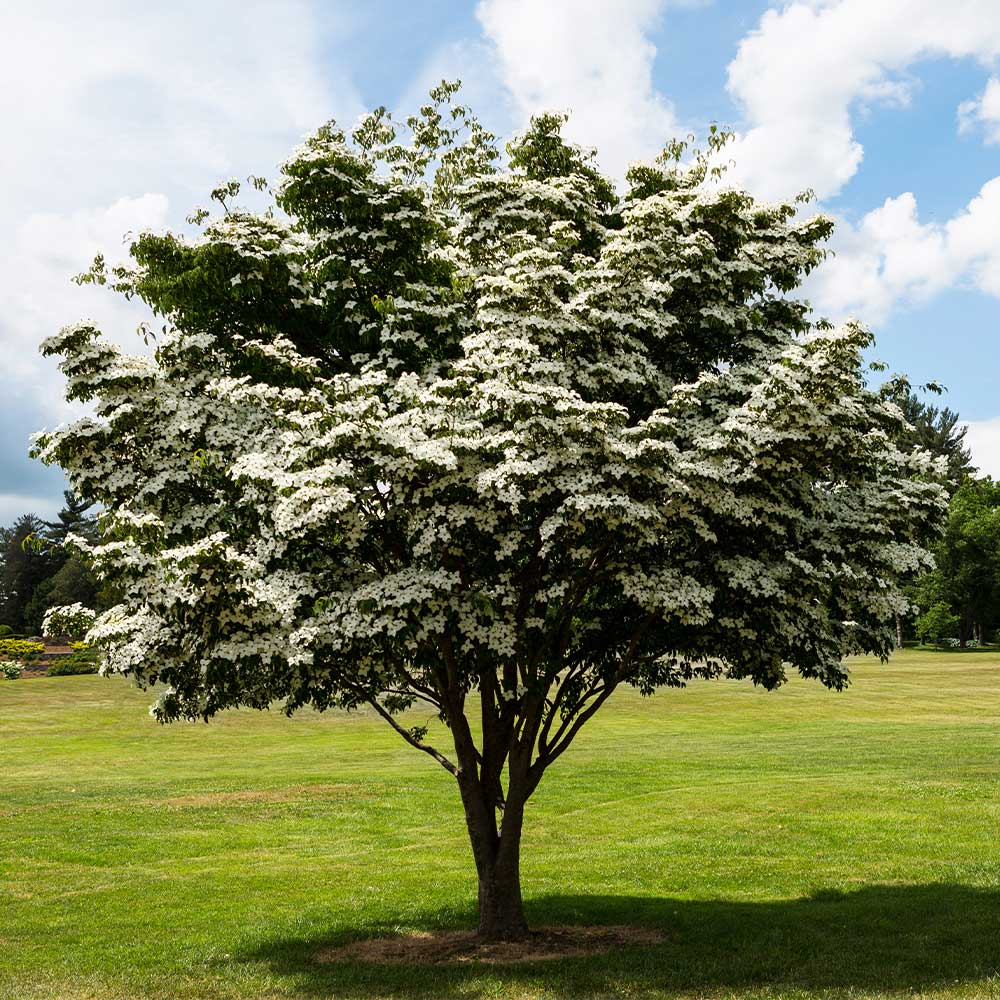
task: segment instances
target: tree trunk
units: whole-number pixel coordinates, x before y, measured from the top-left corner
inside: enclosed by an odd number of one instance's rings
[[[895,617],[896,641],[896,649],[903,649],[903,628],[901,616],[897,615]]]
[[[468,772],[459,772],[459,783],[465,808],[465,816],[478,876],[479,923],[477,935],[486,940],[518,940],[527,936],[528,928],[522,905],[519,864],[524,802],[520,796],[508,800],[503,810],[503,818],[498,832],[494,798],[482,785],[477,777],[470,777]]]
[[[520,940],[529,934],[523,908],[520,883],[520,848],[525,805],[539,779],[530,775],[531,756],[537,730],[537,718],[521,744],[515,741],[508,753],[499,749],[510,744],[511,735],[499,727],[496,715],[484,712],[482,753],[477,752],[465,717],[459,706],[449,712],[459,766],[456,773],[478,877],[479,937],[485,940]],[[508,782],[505,794],[501,778],[506,759]],[[484,707],[491,705],[484,699]]]
[[[499,863],[490,871],[479,873],[479,915],[478,936],[486,940],[517,940],[525,938],[529,931],[523,908],[520,883],[519,867],[515,859],[514,865]]]

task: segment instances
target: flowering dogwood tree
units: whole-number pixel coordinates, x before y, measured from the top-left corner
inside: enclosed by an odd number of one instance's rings
[[[79,603],[68,605],[49,607],[44,616],[42,626],[42,634],[47,637],[63,635],[78,639],[82,638],[93,625],[97,617],[95,611]]]
[[[86,555],[123,598],[88,634],[104,649],[105,669],[164,686],[152,710],[160,721],[211,716],[228,706],[367,707],[457,779],[479,878],[480,933],[488,938],[524,935],[518,858],[525,806],[543,775],[621,684],[647,692],[698,677],[745,677],[770,689],[784,681],[787,664],[835,689],[846,685],[845,651],[889,652],[901,580],[929,562],[917,539],[944,509],[931,458],[898,450],[900,410],[866,389],[861,353],[871,338],[860,326],[811,325],[807,305],[789,295],[821,258],[831,222],[721,186],[707,159],[672,143],[656,163],[631,168],[621,197],[584,152],[561,139],[562,116],[542,115],[510,146],[503,170],[492,138],[443,85],[403,129],[380,109],[348,135],[329,124],[285,162],[271,211],[234,209],[235,182],[214,193],[224,211],[195,213],[201,236],[140,234],[126,266],[108,269],[100,257],[85,278],[146,301],[166,325],[153,357],[124,355],[84,322],[43,343],[44,353],[61,355],[70,398],[93,402],[95,415],[37,438],[36,454],[64,468],[75,491],[103,505],[103,534]],[[432,706],[451,732],[445,747],[403,713],[419,702]]]

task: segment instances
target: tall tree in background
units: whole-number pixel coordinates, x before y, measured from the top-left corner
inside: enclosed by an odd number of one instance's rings
[[[933,548],[937,567],[916,585],[917,603],[921,608],[929,608],[940,603],[945,603],[958,618],[958,637],[963,647],[972,638],[982,642],[987,631],[997,625],[1000,618],[1000,485],[987,478],[965,480],[952,498],[943,537]]]
[[[90,608],[107,607],[108,602],[96,577],[79,555],[66,546],[67,539],[72,535],[91,543],[97,540],[97,521],[86,512],[94,505],[68,490],[64,493],[65,505],[54,521],[45,521],[32,514],[23,515],[0,537],[3,547],[0,553],[0,621],[19,631],[38,633],[45,612],[50,606],[81,603]]]
[[[25,612],[26,626],[29,621],[33,630],[37,631],[49,607],[79,603],[89,608],[106,608],[110,603],[103,598],[101,585],[78,551],[67,544],[71,538],[82,539],[86,544],[97,541],[98,529],[96,517],[87,513],[93,506],[93,502],[82,498],[71,490],[65,490],[64,494],[65,504],[55,521],[47,522],[41,540],[53,550],[55,572],[38,586]]]
[[[0,623],[6,624],[18,631],[25,630],[32,631],[40,627],[41,617],[36,622],[32,616],[31,603],[36,592],[53,573],[58,565],[57,556],[51,548],[33,546],[30,541],[45,531],[46,523],[34,514],[28,513],[19,517],[10,528],[4,530],[2,551],[0,555]]]
[[[92,501],[81,498],[71,490],[64,490],[64,506],[59,512],[55,521],[45,521],[44,537],[61,550],[70,534],[79,536],[89,541],[95,541],[97,529],[96,517],[86,514],[94,505]]]
[[[944,476],[940,479],[951,497],[975,470],[971,463],[971,453],[963,446],[967,428],[959,424],[959,415],[946,407],[940,409],[922,401],[905,378],[896,378],[882,387],[881,394],[900,407],[908,426],[903,429],[898,444],[904,450],[920,449],[945,462]],[[927,607],[927,590],[917,580],[904,589],[910,604],[908,617],[901,613],[895,616],[896,640],[897,649],[903,647],[906,628],[912,627],[912,618],[919,607]],[[935,536],[933,531],[924,539],[925,544],[931,545]],[[940,393],[940,387],[932,385],[924,387]]]
[[[964,480],[975,472],[971,459],[971,455],[964,443],[967,428],[959,423],[959,415],[946,407],[941,408],[925,403],[908,387],[892,394],[890,398],[899,405],[907,422],[913,428],[904,432],[904,441],[912,447],[918,447],[946,460],[949,493],[954,494]]]
[[[845,652],[888,653],[901,582],[930,559],[920,542],[945,506],[926,456],[898,449],[899,411],[867,389],[862,354],[871,336],[859,327],[811,326],[807,305],[791,294],[822,257],[831,222],[715,184],[703,156],[684,166],[676,143],[654,164],[632,167],[622,201],[586,154],[561,138],[562,117],[544,115],[508,147],[509,169],[498,171],[492,139],[442,85],[400,138],[384,108],[367,117],[351,135],[326,125],[285,163],[275,211],[255,215],[231,205],[237,184],[215,193],[226,209],[197,240],[145,233],[132,246],[132,264],[108,272],[99,259],[89,277],[147,302],[169,326],[153,357],[125,356],[89,323],[67,328],[42,348],[60,356],[72,396],[95,402],[95,416],[38,438],[38,454],[65,467],[73,486],[102,503],[105,537],[90,548],[97,570],[118,585],[123,599],[94,626],[108,668],[160,686],[154,712],[161,721],[210,717],[229,706],[370,706],[410,745],[439,763],[457,783],[478,875],[481,935],[488,938],[524,936],[519,861],[526,804],[546,772],[621,684],[647,692],[698,677],[743,677],[773,689],[791,667],[835,689],[846,685]],[[403,712],[430,705],[446,733]]]

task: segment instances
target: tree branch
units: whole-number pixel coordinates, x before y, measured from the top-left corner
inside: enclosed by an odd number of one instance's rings
[[[433,758],[454,776],[458,776],[458,770],[455,765],[435,748],[416,739],[412,733],[400,726],[390,713],[373,698],[367,701],[410,745],[426,753]]]

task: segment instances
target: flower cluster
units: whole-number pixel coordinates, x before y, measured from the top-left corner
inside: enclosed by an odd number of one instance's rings
[[[50,607],[45,613],[42,624],[42,635],[47,636],[68,636],[79,639],[84,637],[95,621],[97,616],[95,611],[79,603],[68,605]]]

